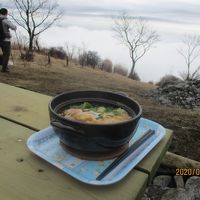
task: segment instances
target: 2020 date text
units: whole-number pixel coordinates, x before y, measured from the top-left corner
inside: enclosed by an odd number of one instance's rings
[[[200,169],[196,169],[186,168],[176,168],[176,176],[200,176]]]

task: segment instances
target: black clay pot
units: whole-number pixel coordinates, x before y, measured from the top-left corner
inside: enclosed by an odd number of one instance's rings
[[[104,153],[109,152],[124,145],[128,143],[131,138],[134,134],[141,116],[142,112],[141,106],[137,102],[126,96],[119,94],[110,92],[100,91],[73,91],[60,94],[53,98],[49,105],[49,111],[51,124],[54,130],[59,137],[62,143],[66,144],[69,147],[79,151],[95,153]],[[118,123],[110,124],[101,124],[103,125],[90,124],[68,119],[65,118],[60,115],[59,114],[70,105],[79,104],[84,102],[88,102],[99,105],[105,106],[120,107],[126,110],[132,118],[130,120]]]

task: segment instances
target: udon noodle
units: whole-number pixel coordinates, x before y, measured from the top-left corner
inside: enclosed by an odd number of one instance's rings
[[[128,113],[127,111],[120,107],[116,108],[108,106],[109,107],[104,106],[92,105],[92,104],[88,102],[85,102],[79,105],[70,106],[69,108],[64,109],[64,111],[62,111],[61,116],[65,117],[65,118],[74,120],[86,123],[93,124],[109,124],[122,122],[131,119],[131,117]]]

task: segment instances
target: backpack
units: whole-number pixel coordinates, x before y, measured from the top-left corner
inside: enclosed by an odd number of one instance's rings
[[[3,19],[0,19],[0,41],[3,41],[6,37],[6,35],[3,29]]]

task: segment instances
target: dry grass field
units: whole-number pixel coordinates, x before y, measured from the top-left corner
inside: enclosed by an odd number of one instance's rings
[[[175,153],[195,160],[200,161],[200,150],[199,146],[200,142],[200,110],[188,110],[172,106],[162,106],[150,99],[142,97],[147,91],[155,88],[154,85],[132,80],[120,75],[108,73],[97,69],[92,69],[88,67],[83,68],[77,64],[71,63],[66,68],[65,61],[52,58],[51,66],[47,65],[47,57],[42,55],[36,55],[34,61],[35,62],[24,62],[19,59],[19,53],[13,51],[12,60],[13,58],[14,65],[11,69],[11,73],[0,73],[0,82],[5,83],[19,87],[24,88],[41,93],[53,96],[65,91],[75,90],[94,89],[110,91],[122,91],[128,94],[132,98],[138,101],[141,105],[143,109],[143,117],[156,121],[167,128],[173,129],[174,133],[172,143],[169,150]]]

